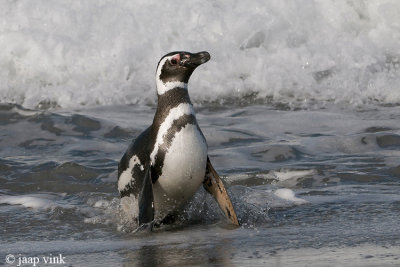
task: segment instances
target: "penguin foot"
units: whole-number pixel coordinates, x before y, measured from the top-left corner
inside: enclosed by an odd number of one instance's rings
[[[141,232],[152,232],[153,228],[155,224],[155,221],[153,221],[151,222],[142,224],[132,232],[135,234]]]

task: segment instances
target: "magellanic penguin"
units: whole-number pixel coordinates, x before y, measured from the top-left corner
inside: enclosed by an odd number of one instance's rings
[[[118,188],[121,198],[128,197],[135,197],[138,201],[138,220],[139,226],[152,224],[168,223],[191,199],[202,184],[208,193],[213,195],[229,222],[235,225],[239,225],[236,214],[229,197],[221,180],[210,162],[206,140],[196,120],[195,113],[188,92],[188,82],[191,75],[196,68],[210,59],[209,52],[190,53],[182,51],[178,52],[172,52],[162,57],[158,64],[156,72],[156,81],[158,100],[157,110],[151,125],[133,141],[119,162],[118,171]]]

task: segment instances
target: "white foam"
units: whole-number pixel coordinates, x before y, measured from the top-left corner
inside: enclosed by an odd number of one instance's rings
[[[117,229],[120,231],[131,231],[135,229],[138,225],[139,207],[138,203],[138,199],[133,196],[128,196],[130,197],[125,197],[121,198],[119,208],[118,210],[119,214],[120,221],[118,224]]]
[[[400,82],[400,52],[398,47],[400,18],[400,2],[395,0],[377,1],[311,1],[304,3],[285,1],[235,1],[231,0],[213,1],[197,0],[178,4],[168,1],[140,1],[108,0],[92,2],[77,0],[68,4],[39,0],[35,1],[1,1],[0,6],[1,20],[0,29],[0,102],[18,102],[30,108],[45,100],[55,102],[64,107],[74,107],[82,105],[141,103],[155,102],[155,67],[161,56],[173,50],[209,51],[212,57],[211,61],[196,70],[191,80],[191,96],[194,101],[218,101],[253,94],[258,98],[267,97],[290,104],[295,102],[307,104],[315,100],[321,103],[328,101],[358,105],[373,102],[388,104],[400,102],[400,92],[397,87]],[[173,16],[166,10],[172,10],[180,16]]]
[[[278,171],[272,171],[271,175],[277,179],[278,181],[283,182],[289,180],[296,180],[300,178],[306,177],[314,174],[314,170],[282,170]]]
[[[49,195],[44,195],[40,196],[32,195],[10,196],[2,195],[0,197],[0,204],[19,205],[21,205],[27,208],[42,209],[46,209],[58,206],[53,200],[53,197]]]
[[[296,204],[303,204],[308,203],[306,200],[299,198],[296,197],[294,192],[290,189],[286,188],[280,188],[282,189],[278,189],[273,193],[277,196],[282,199],[292,202]]]

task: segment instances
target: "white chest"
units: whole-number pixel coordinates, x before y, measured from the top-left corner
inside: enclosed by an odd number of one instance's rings
[[[189,201],[203,182],[205,174],[207,157],[207,144],[202,135],[199,131],[196,125],[188,124],[176,133],[166,154],[165,157],[161,175],[153,186],[156,217],[160,218],[165,216],[175,210],[179,209]]]

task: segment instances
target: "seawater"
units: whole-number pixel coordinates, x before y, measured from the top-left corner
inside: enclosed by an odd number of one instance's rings
[[[26,258],[60,257],[73,266],[131,265],[164,266],[206,265],[217,266],[294,266],[305,265],[328,266],[388,266],[400,264],[400,195],[400,111],[399,70],[400,4],[396,1],[310,1],[306,3],[291,1],[195,1],[177,4],[171,1],[104,1],[39,2],[5,1],[0,3],[0,224],[0,262],[6,264],[11,254],[16,260]],[[226,184],[242,226],[235,229],[226,224],[214,201],[203,189],[199,190],[176,224],[157,229],[152,233],[133,234],[135,226],[122,208],[117,189],[117,164],[129,143],[152,122],[156,106],[154,71],[161,55],[174,50],[209,51],[213,59],[193,73],[189,88],[199,123],[208,142],[210,159]]]
[[[287,110],[265,105],[196,107],[198,120],[208,141],[210,157],[225,182],[242,226],[234,230],[226,224],[213,199],[201,188],[175,225],[160,228],[151,233],[134,234],[135,226],[122,210],[117,188],[117,164],[127,146],[152,120],[155,106],[126,105],[122,106],[100,106],[82,109],[33,110],[12,104],[2,104],[0,110],[1,126],[0,151],[0,181],[1,255],[45,256],[62,254],[68,264],[79,265],[119,264],[146,265],[259,265],[271,264],[294,265],[307,263],[327,265],[347,264],[352,266],[398,264],[399,260],[400,174],[399,156],[400,152],[399,107],[377,107],[373,109],[357,110],[334,106],[328,109],[306,110]]]

